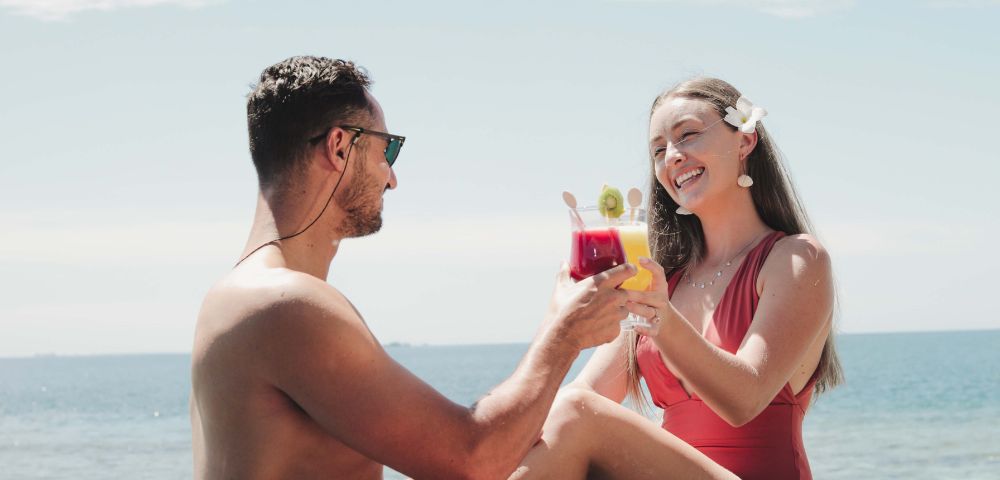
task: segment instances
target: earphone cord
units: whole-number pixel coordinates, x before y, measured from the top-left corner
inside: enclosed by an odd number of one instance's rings
[[[234,269],[250,256],[266,246],[295,237],[303,233],[319,220],[331,202],[341,182],[346,174],[350,155],[353,148],[354,142],[352,141],[350,145],[345,159],[344,170],[337,182],[326,203],[323,208],[315,218],[305,227],[301,230],[293,234],[274,239],[258,246],[241,258],[233,267]]]

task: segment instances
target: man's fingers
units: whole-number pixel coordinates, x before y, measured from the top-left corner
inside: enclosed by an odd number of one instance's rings
[[[598,288],[615,288],[625,281],[634,276],[637,272],[636,267],[630,264],[623,264],[593,276],[595,284]]]
[[[561,261],[560,269],[557,275],[557,280],[561,283],[565,283],[571,281],[570,270],[569,264],[565,261]]]

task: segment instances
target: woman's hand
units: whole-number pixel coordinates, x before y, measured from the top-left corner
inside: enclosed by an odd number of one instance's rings
[[[644,318],[652,325],[648,327],[637,326],[636,331],[642,335],[654,337],[660,333],[662,324],[678,321],[681,317],[669,300],[669,288],[663,267],[651,259],[644,257],[639,257],[639,265],[652,273],[652,281],[648,291],[628,291],[628,300],[626,307],[629,312]]]

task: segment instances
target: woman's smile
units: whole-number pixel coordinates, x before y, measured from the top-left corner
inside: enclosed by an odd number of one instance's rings
[[[691,169],[675,177],[674,184],[678,191],[684,190],[701,179],[702,175],[705,171],[705,167],[696,167],[698,168]]]

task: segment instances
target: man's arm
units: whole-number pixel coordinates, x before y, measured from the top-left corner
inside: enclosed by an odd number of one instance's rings
[[[453,403],[390,358],[347,301],[325,284],[298,285],[288,299],[265,314],[270,318],[278,318],[262,345],[269,381],[293,400],[327,432],[355,450],[398,471],[419,478],[505,478],[537,439],[558,387],[580,349],[608,341],[618,332],[617,322],[625,317],[625,293],[613,288],[635,273],[633,267],[621,267],[575,285],[564,272],[554,295],[549,317],[512,376],[470,408]]]
[[[568,386],[568,388],[581,388],[592,391],[617,403],[621,403],[627,397],[628,379],[625,360],[626,356],[627,344],[629,337],[628,333],[623,331],[614,341],[600,346],[596,349],[583,369]]]

